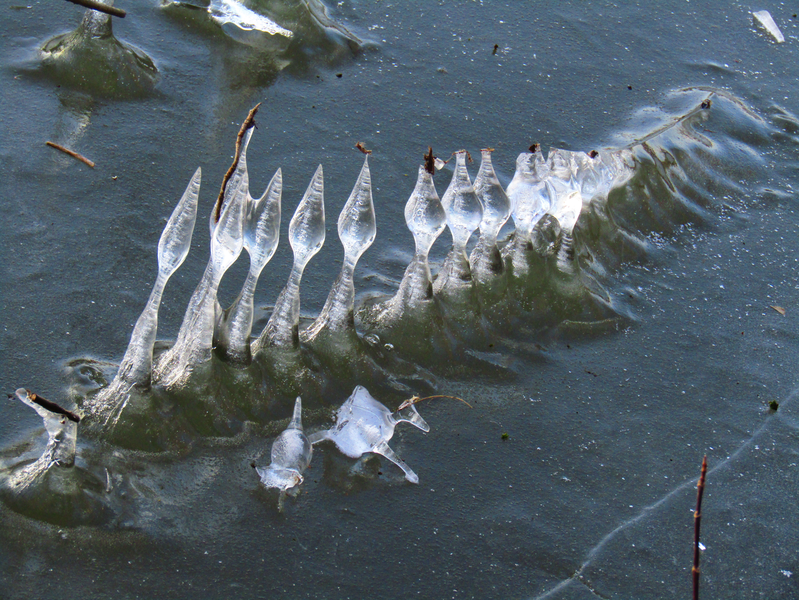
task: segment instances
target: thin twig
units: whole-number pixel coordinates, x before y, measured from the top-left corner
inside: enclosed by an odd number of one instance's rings
[[[68,0],[68,1],[81,6],[121,18],[124,18],[127,14],[125,10],[110,6],[95,0]]]
[[[363,153],[368,155],[372,153],[372,151],[367,149],[362,142],[356,142],[355,147]]]
[[[214,223],[218,222],[220,217],[224,199],[225,190],[229,180],[237,168],[241,153],[241,146],[242,140],[248,129],[255,126],[254,118],[261,104],[260,102],[250,110],[237,135],[236,144],[236,149],[234,159],[230,167],[223,178],[221,188],[215,206],[215,216]]]
[[[470,408],[473,408],[470,404],[461,398],[453,396],[447,395],[435,395],[431,396],[423,397],[414,396],[411,398],[406,400],[401,404],[397,410],[401,410],[407,407],[418,403],[422,401],[431,399],[440,398],[448,398],[458,400],[466,405]]]
[[[50,141],[46,141],[46,145],[56,149],[82,162],[92,168],[95,168],[95,163],[87,158],[79,154],[60,145]]]
[[[76,423],[80,423],[80,418],[77,414],[65,409],[53,402],[45,399],[29,390],[26,390],[27,395],[29,400],[53,413],[62,415],[66,417],[70,420]],[[9,398],[13,397],[10,393]]]
[[[692,574],[693,578],[693,600],[698,600],[699,596],[699,585],[700,571],[699,567],[700,561],[700,542],[701,506],[707,469],[707,457],[704,455],[702,464],[700,477],[697,486],[697,502],[694,517],[695,528],[694,533],[694,548]]]
[[[432,148],[430,145],[428,148],[428,153],[424,157],[425,162],[424,163],[424,167],[427,172],[431,175],[435,175],[435,161],[436,157],[433,154]]]

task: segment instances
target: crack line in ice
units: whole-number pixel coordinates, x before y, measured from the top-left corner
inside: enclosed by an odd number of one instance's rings
[[[589,551],[586,559],[580,567],[569,577],[561,581],[551,589],[533,598],[532,600],[543,600],[551,597],[574,581],[583,585],[597,597],[602,598],[583,578],[583,574],[602,549],[620,532],[628,527],[637,523],[657,509],[672,497],[681,492],[689,486],[695,486],[699,477],[691,477],[652,504],[643,508],[640,513],[619,525],[606,535]],[[770,418],[761,425],[748,440],[743,443],[737,450],[712,468],[708,470],[708,476],[735,459],[760,436],[767,431],[776,419]],[[799,390],[794,390],[785,402],[780,404],[782,409],[799,394]]]

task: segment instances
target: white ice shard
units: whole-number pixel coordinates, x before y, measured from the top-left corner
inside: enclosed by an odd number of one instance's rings
[[[418,309],[421,303],[432,301],[433,295],[432,279],[429,267],[428,256],[431,247],[446,226],[446,214],[434,186],[432,169],[424,165],[419,165],[416,185],[405,206],[405,221],[414,238],[415,246],[415,254],[407,268],[398,290],[394,297],[386,303],[378,319],[383,322],[391,322],[398,319],[409,310]]]
[[[470,255],[470,266],[474,279],[479,283],[486,282],[503,271],[504,263],[497,245],[497,237],[500,230],[511,215],[511,204],[508,196],[499,181],[495,173],[492,162],[490,149],[483,149],[480,168],[474,182],[474,188],[483,209],[482,220],[479,227],[480,231],[480,236],[477,244]]]
[[[80,420],[79,416],[23,388],[18,388],[15,393],[18,399],[35,410],[42,417],[48,436],[48,441],[45,450],[37,461],[28,465],[14,475],[15,479],[14,486],[21,486],[28,485],[53,466],[64,467],[72,467],[75,460],[78,424]]]
[[[779,28],[774,21],[770,13],[766,9],[761,11],[757,11],[752,13],[755,22],[761,26],[774,38],[777,43],[783,43],[785,40],[784,36]]]
[[[507,248],[512,260],[514,273],[518,275],[523,274],[528,270],[527,253],[531,245],[532,230],[551,205],[551,200],[546,181],[550,175],[549,168],[537,143],[528,152],[522,153],[517,157],[515,174],[507,189],[507,194],[510,199],[515,230],[514,243]]]
[[[245,211],[245,220],[243,234],[243,244],[250,258],[249,270],[241,292],[231,307],[223,313],[217,327],[215,347],[224,354],[229,361],[240,364],[247,364],[251,361],[250,338],[252,329],[254,308],[254,293],[262,270],[271,259],[278,245],[281,216],[282,171],[278,169],[260,199],[256,200],[248,196]],[[245,154],[243,150],[240,160],[245,160]]]
[[[264,486],[285,492],[303,482],[303,473],[310,463],[313,449],[308,437],[304,434],[301,415],[302,409],[301,397],[297,397],[295,403],[293,417],[288,426],[275,440],[271,449],[271,463],[266,467],[257,467],[257,472]]]
[[[483,215],[483,209],[471,182],[466,165],[466,150],[456,152],[456,164],[451,181],[442,199],[442,204],[446,213],[447,223],[453,238],[453,245],[434,283],[434,291],[438,294],[472,285],[472,277],[468,258],[465,251],[468,240],[481,223]]]
[[[239,160],[237,167],[225,187],[222,209],[217,222],[215,209],[211,212],[209,225],[211,230],[211,255],[205,271],[190,300],[175,345],[160,356],[154,371],[155,379],[167,388],[184,385],[194,368],[210,360],[212,351],[214,331],[218,313],[217,290],[222,277],[227,270],[238,258],[243,248],[243,212],[248,193],[248,177],[245,160]],[[253,127],[245,135],[243,146],[245,150],[252,135]]]
[[[325,440],[331,440],[343,454],[352,458],[357,458],[369,452],[381,454],[396,464],[404,471],[406,479],[412,483],[419,483],[418,475],[389,447],[388,443],[392,437],[397,423],[405,421],[411,423],[423,431],[429,431],[428,425],[412,405],[393,413],[369,394],[363,386],[357,386],[352,394],[336,412],[336,423],[331,429],[315,433],[310,436],[311,443],[315,444]]]
[[[158,314],[164,288],[168,280],[184,261],[189,251],[196,219],[198,199],[201,182],[201,169],[198,168],[169,219],[161,235],[158,246],[158,274],[146,306],[136,322],[128,347],[115,377],[111,384],[89,399],[90,410],[94,413],[118,413],[127,400],[132,387],[148,388],[151,382],[153,349],[157,334]]]
[[[354,327],[354,272],[357,262],[361,256],[372,244],[376,235],[376,223],[371,185],[371,179],[367,154],[355,185],[339,216],[338,223],[338,234],[344,249],[344,256],[341,270],[329,294],[321,313],[310,327],[303,332],[303,341],[312,341],[324,331],[342,331]]]
[[[319,165],[308,187],[291,220],[289,227],[289,242],[294,254],[294,261],[287,284],[279,295],[272,314],[265,328],[252,347],[253,354],[265,346],[297,347],[299,343],[300,285],[303,272],[308,262],[321,248],[324,243],[325,235],[324,184],[322,165]]]
[[[294,36],[293,32],[281,26],[274,21],[252,10],[243,4],[235,0],[211,0],[208,11],[211,16],[219,25],[224,26],[229,24],[245,31],[257,30],[272,35],[277,35],[289,38]]]

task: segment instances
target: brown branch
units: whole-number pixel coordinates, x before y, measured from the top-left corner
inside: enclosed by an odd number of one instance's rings
[[[95,0],[68,0],[68,1],[81,6],[121,18],[124,18],[127,14],[125,10],[110,6]]]
[[[46,141],[46,145],[56,149],[82,162],[92,168],[95,168],[95,163],[87,158],[79,154],[60,145],[50,141]]]
[[[80,417],[74,413],[65,409],[53,402],[47,400],[28,390],[26,390],[29,399],[38,405],[53,413],[60,414],[67,417],[70,420],[76,423],[80,422]]]
[[[235,171],[238,165],[241,153],[241,145],[243,137],[250,128],[255,127],[255,123],[254,118],[261,104],[260,102],[250,110],[241,127],[237,135],[236,142],[236,149],[234,159],[230,167],[224,176],[219,194],[216,202],[214,222],[218,222],[220,217],[224,200],[224,196],[227,184]]]
[[[700,561],[700,542],[701,506],[705,483],[707,468],[707,459],[704,455],[702,464],[700,477],[697,486],[697,498],[696,509],[694,515],[694,548],[692,574],[693,580],[693,600],[698,600],[699,596],[699,585],[700,571],[699,567]]]
[[[357,142],[354,146],[364,154],[371,155],[372,151],[367,149],[362,142]]]

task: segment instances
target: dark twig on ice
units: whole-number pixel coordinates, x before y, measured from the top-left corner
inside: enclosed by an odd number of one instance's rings
[[[80,417],[76,414],[66,409],[51,401],[47,400],[33,392],[26,390],[28,399],[38,405],[53,413],[62,415],[76,423],[80,422]],[[15,398],[14,394],[8,394],[8,399]]]
[[[68,0],[68,1],[81,6],[121,18],[126,17],[126,11],[122,9],[116,8],[95,0]]]
[[[250,110],[237,135],[235,155],[233,162],[223,178],[221,188],[215,205],[214,222],[218,222],[222,211],[225,190],[229,180],[237,168],[241,153],[241,145],[244,136],[249,129],[256,126],[254,118],[261,104],[260,102]]]
[[[694,531],[694,549],[692,573],[693,581],[693,600],[698,600],[699,596],[700,560],[700,540],[701,506],[707,469],[707,459],[704,455],[702,464],[700,477],[697,486],[697,502],[694,517],[695,530]]]
[[[435,173],[435,161],[436,157],[433,154],[432,148],[430,145],[428,148],[428,153],[424,157],[425,161],[424,166],[425,164],[425,169],[429,174],[434,175]]]
[[[50,141],[46,141],[46,145],[56,149],[82,162],[92,168],[95,168],[95,163],[87,158],[79,154],[60,145]]]

